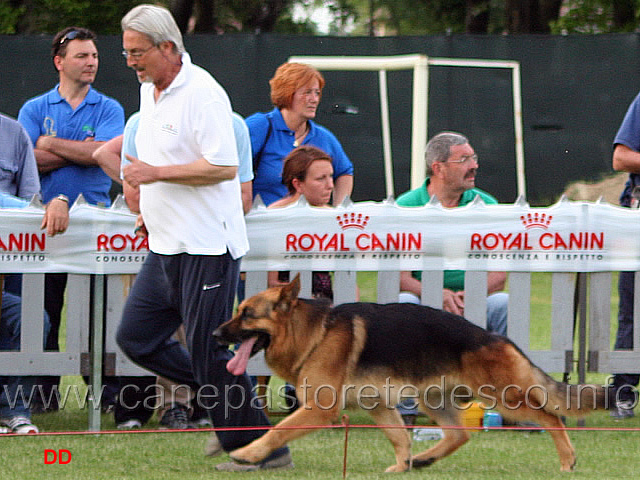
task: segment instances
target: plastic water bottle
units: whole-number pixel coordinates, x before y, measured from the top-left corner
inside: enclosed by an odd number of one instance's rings
[[[414,428],[413,440],[417,441],[438,440],[443,438],[444,436],[443,430],[440,428]]]
[[[498,427],[502,426],[503,422],[501,415],[497,412],[489,411],[485,411],[483,418],[483,426],[485,427],[484,431],[489,431],[488,427]]]

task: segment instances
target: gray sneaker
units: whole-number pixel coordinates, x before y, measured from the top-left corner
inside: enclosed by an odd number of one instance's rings
[[[615,406],[610,413],[610,416],[616,420],[621,420],[630,418],[634,417],[634,402],[628,400],[624,401],[618,401]]]
[[[216,470],[230,472],[249,472],[261,470],[286,469],[290,469],[294,468],[294,464],[290,452],[284,454],[272,459],[263,461],[263,462],[255,464],[246,464],[234,462],[227,462],[216,465]]]
[[[177,404],[175,406],[165,412],[159,423],[159,429],[184,430],[191,429],[188,420],[189,413],[187,407]]]

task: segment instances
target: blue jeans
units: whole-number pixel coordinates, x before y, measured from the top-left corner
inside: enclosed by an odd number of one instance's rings
[[[508,295],[506,292],[497,292],[487,296],[487,330],[499,334],[503,336],[507,336]],[[400,292],[398,301],[401,303],[411,303],[420,304],[420,298],[414,294],[409,292]]]
[[[487,297],[487,330],[504,336],[508,335],[507,334],[508,294],[504,292],[497,292]],[[415,415],[417,412],[417,404],[414,399],[406,399],[400,403],[397,407],[401,415]],[[420,304],[420,298],[414,294],[409,292],[401,292],[399,295],[399,302],[404,303],[411,303]]]
[[[0,383],[2,390],[0,394],[0,418],[6,419],[18,416],[23,416],[30,418],[29,402],[36,377],[30,376],[0,376]],[[5,291],[2,295],[2,309],[0,317],[0,351],[12,351],[19,350],[20,346],[21,318],[21,297]],[[48,315],[44,311],[44,327],[43,338],[45,343],[50,327]]]

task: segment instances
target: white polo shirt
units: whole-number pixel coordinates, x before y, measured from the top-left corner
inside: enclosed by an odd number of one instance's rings
[[[182,68],[169,87],[154,102],[154,86],[150,83],[141,84],[140,120],[136,138],[136,147],[140,160],[155,166],[188,164],[203,157],[211,164],[222,166],[237,166],[238,162],[229,100],[225,91],[206,70],[192,64],[189,55],[184,53],[182,57]],[[140,186],[140,207],[149,235],[149,248],[155,253],[169,255],[183,253],[199,255],[222,255],[228,250],[234,259],[247,253],[248,243],[242,208],[239,179],[236,175],[235,179],[204,186],[189,186],[165,182],[157,182]]]

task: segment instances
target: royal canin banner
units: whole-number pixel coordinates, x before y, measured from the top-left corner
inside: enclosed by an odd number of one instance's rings
[[[479,200],[465,207],[446,210],[437,203],[415,208],[399,207],[392,202],[363,202],[332,208],[314,208],[303,202],[279,209],[254,208],[246,217],[251,251],[242,259],[242,271],[289,270],[368,270],[373,271],[462,269],[471,270],[574,272],[640,270],[640,210],[627,209],[608,204],[562,201],[550,207],[532,208],[522,201],[512,205],[486,205]],[[0,271],[4,273],[23,272],[27,273],[58,272],[106,274],[117,273],[136,273],[146,258],[148,242],[133,235],[135,217],[119,200],[109,209],[91,206],[79,200],[71,208],[69,229],[62,235],[48,237],[40,228],[43,210],[35,207],[20,209],[0,209]]]
[[[70,209],[70,224],[65,233],[50,237],[40,228],[44,209],[30,206],[23,209],[0,209],[0,273],[21,273],[64,272],[83,274],[137,273],[148,254],[148,241],[133,234],[136,216],[129,211],[122,200],[116,201],[113,207],[108,209],[88,205],[83,199],[79,199]]]
[[[243,261],[242,270],[368,270],[372,271],[461,269],[472,270],[574,272],[640,270],[640,210],[633,210],[608,204],[562,201],[550,207],[532,208],[522,201],[512,205],[487,205],[477,198],[475,202],[460,208],[446,209],[436,203],[420,207],[400,207],[391,202],[364,202],[334,209],[309,207],[304,201],[283,209],[254,209],[247,217],[251,250]]]

